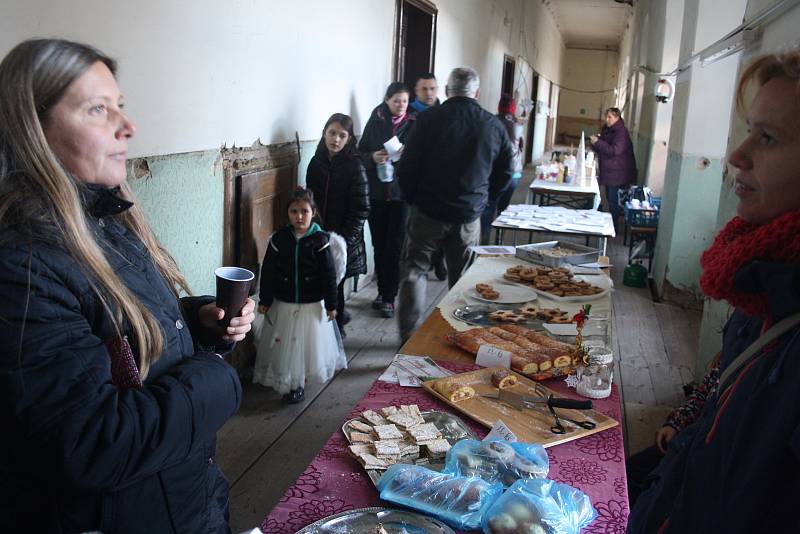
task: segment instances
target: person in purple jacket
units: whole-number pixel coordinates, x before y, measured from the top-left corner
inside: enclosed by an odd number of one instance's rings
[[[636,163],[631,138],[622,118],[620,109],[612,107],[606,110],[606,124],[599,135],[591,135],[590,141],[599,161],[599,172],[598,181],[600,185],[605,187],[605,193],[610,211],[616,228],[619,217],[623,211],[618,199],[619,190],[635,182],[637,174]]]

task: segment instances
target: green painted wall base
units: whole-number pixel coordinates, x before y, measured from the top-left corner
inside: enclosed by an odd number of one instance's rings
[[[195,294],[214,294],[215,288],[214,269],[222,264],[223,238],[223,175],[219,160],[219,149],[189,153],[141,158],[138,164],[145,163],[149,169],[149,177],[128,179],[149,222],[159,240],[172,254]]]
[[[224,180],[219,149],[203,151],[139,158],[129,163],[129,182],[156,236],[172,255],[189,283],[194,294],[215,294],[214,270],[222,265],[223,245],[223,222]],[[301,141],[301,159],[298,171],[299,184],[304,185],[307,166],[316,149],[318,140]],[[365,227],[365,238],[368,254],[368,272],[373,272],[374,263],[368,223]]]
[[[723,167],[721,159],[707,160],[701,156],[677,153],[670,151],[668,155],[659,227],[654,260],[654,277],[660,294],[662,294],[666,280],[674,287],[697,295],[701,294],[699,284],[701,271],[700,258],[703,252],[712,242],[717,230],[717,215],[719,206]]]

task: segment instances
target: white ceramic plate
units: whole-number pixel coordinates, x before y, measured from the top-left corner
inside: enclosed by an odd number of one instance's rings
[[[585,281],[604,290],[601,292],[593,295],[579,296],[572,296],[562,297],[531,287],[531,289],[544,298],[558,302],[590,302],[603,297],[611,290],[611,281],[605,276],[586,276],[576,275],[573,279]]]
[[[471,287],[464,291],[464,296],[473,299],[488,303],[503,304],[517,304],[529,302],[537,298],[537,292],[532,288],[527,286],[507,283],[496,281],[490,281],[485,283],[489,283],[499,294],[498,299],[487,299],[483,297],[476,291],[475,287]]]

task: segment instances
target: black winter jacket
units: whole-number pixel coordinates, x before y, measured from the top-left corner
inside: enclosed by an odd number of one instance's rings
[[[159,322],[165,338],[162,357],[154,363],[142,390],[119,390],[111,383],[110,360],[103,342],[117,335],[104,308],[91,287],[92,283],[55,239],[32,235],[24,229],[4,228],[0,235],[0,420],[4,436],[0,441],[0,532],[72,532],[101,531],[106,534],[142,532],[176,533],[228,532],[228,484],[214,461],[215,433],[238,408],[242,389],[235,370],[212,352],[200,346],[198,307],[213,298],[177,299],[152,262],[143,244],[118,221],[116,215],[132,206],[107,188],[91,187],[84,196],[91,227],[114,270]]]
[[[446,223],[468,223],[477,219],[487,204],[506,188],[512,177],[514,152],[504,126],[497,117],[482,109],[476,100],[466,97],[453,97],[438,106],[429,109],[417,116],[416,124],[407,141],[398,173],[399,184],[405,198],[427,216]]]
[[[395,168],[395,180],[387,183],[381,182],[377,175],[377,167],[372,157],[373,153],[384,149],[384,143],[396,135],[401,143],[405,144],[409,134],[416,120],[417,113],[409,107],[406,120],[395,130],[392,121],[392,115],[386,103],[382,103],[373,110],[362,134],[358,148],[362,156],[362,160],[366,168],[369,181],[370,198],[379,201],[398,201],[403,199],[397,180],[397,175],[399,168],[403,164],[402,160],[394,164]]]
[[[749,368],[744,367],[728,383],[739,381],[732,393],[721,401],[722,390],[708,398],[698,420],[678,433],[669,443],[667,454],[649,478],[651,487],[640,495],[629,518],[628,533],[643,533],[776,533],[800,532],[800,518],[797,513],[798,482],[800,475],[800,326],[781,337],[770,350],[755,359]],[[800,310],[800,265],[778,264],[754,261],[741,268],[734,279],[738,290],[766,294],[775,323]],[[724,327],[720,374],[760,335],[763,319],[736,310]]]
[[[358,155],[349,156],[340,154],[330,160],[326,150],[318,150],[308,165],[306,179],[307,187],[313,192],[318,208],[322,227],[329,231],[335,232],[342,236],[347,243],[347,265],[345,277],[367,273],[367,260],[363,232],[364,223],[370,211],[368,182],[365,169]]]
[[[324,300],[326,310],[335,310],[337,306],[337,289],[335,268],[329,242],[329,234],[322,231],[317,223],[313,223],[305,236],[297,240],[292,225],[286,225],[275,233],[270,239],[262,266],[259,298],[262,305],[271,306],[274,299],[294,303],[309,303]]]

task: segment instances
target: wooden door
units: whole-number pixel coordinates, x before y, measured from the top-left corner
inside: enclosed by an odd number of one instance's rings
[[[538,107],[538,74],[534,73],[531,82],[531,100],[533,105],[528,118],[528,124],[527,141],[525,147],[525,158],[524,160],[526,165],[532,162],[534,133],[535,129],[535,119]]]
[[[256,273],[258,278],[261,263],[264,257],[269,236],[282,226],[288,223],[286,208],[295,183],[295,167],[284,166],[272,169],[252,172],[240,175],[236,179],[237,214],[236,219],[237,234],[234,253],[237,259],[237,264]]]
[[[515,59],[510,56],[506,55],[504,57],[503,70],[501,84],[501,95],[504,96],[512,97],[514,92],[515,70],[516,70]]]
[[[436,40],[436,27],[438,11],[434,4],[428,0],[398,0],[396,10],[394,54],[394,80],[403,82],[412,90],[418,77],[423,74],[434,71]]]

